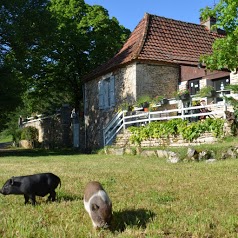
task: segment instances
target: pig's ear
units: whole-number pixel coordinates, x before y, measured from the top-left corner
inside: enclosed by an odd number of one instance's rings
[[[100,207],[96,204],[92,204],[92,211],[97,211],[99,208]]]
[[[10,184],[13,185],[14,183],[14,177],[10,178]]]

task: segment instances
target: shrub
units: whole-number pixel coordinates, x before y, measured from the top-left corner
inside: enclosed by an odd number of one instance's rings
[[[37,128],[30,126],[28,127],[24,127],[22,130],[21,135],[21,139],[23,140],[27,140],[33,142],[38,141],[38,132]]]
[[[145,94],[145,95],[140,96],[137,100],[136,102],[137,106],[141,106],[142,104],[146,103],[150,104],[152,101],[151,97],[150,96]]]
[[[175,119],[167,121],[162,121],[152,122],[143,127],[130,127],[129,129],[132,134],[129,140],[134,144],[140,145],[143,140],[147,140],[151,138],[157,138],[168,137],[171,135],[182,135],[183,139],[191,142],[196,139],[201,135],[206,132],[211,132],[217,138],[221,137],[223,134],[224,119],[215,119],[207,118],[206,120],[197,122],[190,123],[186,120],[179,119]]]
[[[196,96],[201,97],[210,97],[215,96],[216,91],[215,91],[214,87],[213,87],[209,85],[202,87],[196,94]]]

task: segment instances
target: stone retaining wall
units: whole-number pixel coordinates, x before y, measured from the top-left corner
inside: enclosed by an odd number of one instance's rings
[[[161,138],[151,138],[150,140],[146,140],[141,142],[141,147],[150,147],[169,146],[184,146],[193,145],[208,144],[213,143],[218,141],[218,138],[214,137],[212,134],[207,132],[200,136],[200,137],[196,139],[192,142],[188,142],[181,137],[183,136],[173,136]],[[129,139],[131,133],[127,129],[124,133],[119,135],[113,145],[113,146],[118,147],[133,147],[137,145],[131,143]]]

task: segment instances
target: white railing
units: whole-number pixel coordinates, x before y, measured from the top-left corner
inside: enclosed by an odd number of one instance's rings
[[[201,116],[215,118],[225,118],[225,112],[227,109],[226,103],[218,103],[210,105],[202,106],[195,106],[184,108],[167,110],[159,111],[153,111],[149,112],[139,111],[139,110],[131,112],[131,115],[126,115],[128,111],[123,111],[116,114],[114,118],[108,123],[106,127],[103,128],[104,146],[112,144],[112,143],[116,136],[121,130],[126,128],[130,126],[140,126],[144,125],[153,121],[165,120],[169,120],[179,118],[184,119],[188,119],[191,121],[198,121]],[[207,112],[200,112],[199,113],[200,109],[208,108]]]
[[[60,115],[60,113],[57,113],[57,114],[46,116],[42,115],[38,115],[35,117],[28,117],[25,119],[24,120],[22,123],[23,125],[29,123],[37,121],[41,121],[49,118],[55,117]]]
[[[107,126],[103,128],[103,134],[104,146],[107,145],[109,145],[115,137],[119,131],[123,128],[124,124],[124,115],[126,111],[122,111],[118,113],[113,117],[113,118],[107,125]]]

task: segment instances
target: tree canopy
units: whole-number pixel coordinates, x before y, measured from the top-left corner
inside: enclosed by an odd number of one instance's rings
[[[5,93],[0,95],[0,101],[2,102],[3,97],[9,97],[14,95],[11,100],[5,102],[5,107],[0,109],[8,111],[7,108],[13,109],[21,105],[27,109],[28,113],[33,112],[44,113],[55,109],[65,103],[69,103],[79,112],[82,99],[82,77],[96,67],[111,58],[121,47],[130,34],[129,30],[119,24],[116,18],[110,18],[107,10],[100,6],[96,5],[91,6],[80,0],[2,0],[0,11],[0,70],[2,81],[4,80],[4,86]],[[7,84],[12,84],[7,89]],[[11,104],[11,107],[6,106]]]
[[[210,69],[218,69],[227,68],[232,71],[238,68],[238,1],[230,0],[220,0],[218,4],[212,9],[207,7],[208,8],[201,9],[201,15],[204,20],[211,16],[216,18],[216,23],[213,27],[223,29],[226,33],[226,37],[216,39],[213,45],[213,54],[204,56],[203,55],[202,60],[206,63],[206,67]]]

